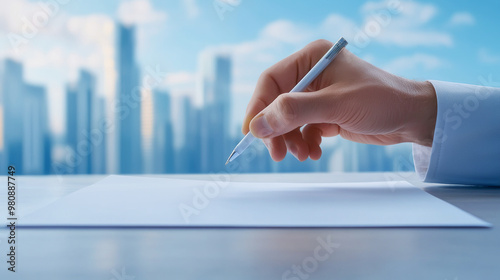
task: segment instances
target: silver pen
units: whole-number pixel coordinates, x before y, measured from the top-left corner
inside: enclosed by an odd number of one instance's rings
[[[304,91],[317,76],[329,65],[340,52],[348,43],[342,36],[311,69],[299,82],[290,92],[300,92]],[[248,132],[240,142],[238,143],[225,163],[226,165],[231,162],[244,152],[251,144],[251,143],[257,138],[250,133],[252,132]]]

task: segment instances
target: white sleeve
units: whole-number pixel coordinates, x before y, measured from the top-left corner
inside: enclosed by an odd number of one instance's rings
[[[437,97],[437,117],[432,148],[413,144],[413,154],[416,171],[423,180],[427,182],[485,185],[495,185],[500,186],[500,89],[496,88],[437,81],[430,81],[434,86]]]

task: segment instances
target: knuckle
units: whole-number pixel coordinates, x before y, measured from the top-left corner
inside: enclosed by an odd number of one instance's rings
[[[262,72],[259,77],[259,80],[263,81],[267,80],[271,78],[272,68],[268,68]]]
[[[283,94],[278,97],[276,101],[277,101],[276,105],[277,105],[278,114],[282,117],[283,121],[287,123],[293,123],[296,119],[298,115],[298,110],[299,110],[297,101],[296,103],[294,99],[294,98],[289,95],[283,95]]]
[[[317,50],[321,50],[331,48],[331,47],[333,44],[333,43],[327,40],[323,39],[318,39],[312,42],[308,45],[311,49]]]

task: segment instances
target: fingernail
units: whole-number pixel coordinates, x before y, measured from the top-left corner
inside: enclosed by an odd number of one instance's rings
[[[252,121],[252,127],[254,130],[255,136],[258,137],[265,137],[270,135],[274,132],[273,131],[269,124],[263,115]]]

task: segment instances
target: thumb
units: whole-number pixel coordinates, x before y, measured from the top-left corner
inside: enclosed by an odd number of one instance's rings
[[[280,95],[269,105],[252,119],[249,126],[252,134],[259,138],[272,138],[286,133],[296,128],[309,123],[320,123],[328,119],[330,108],[325,96],[319,92],[293,92]]]

